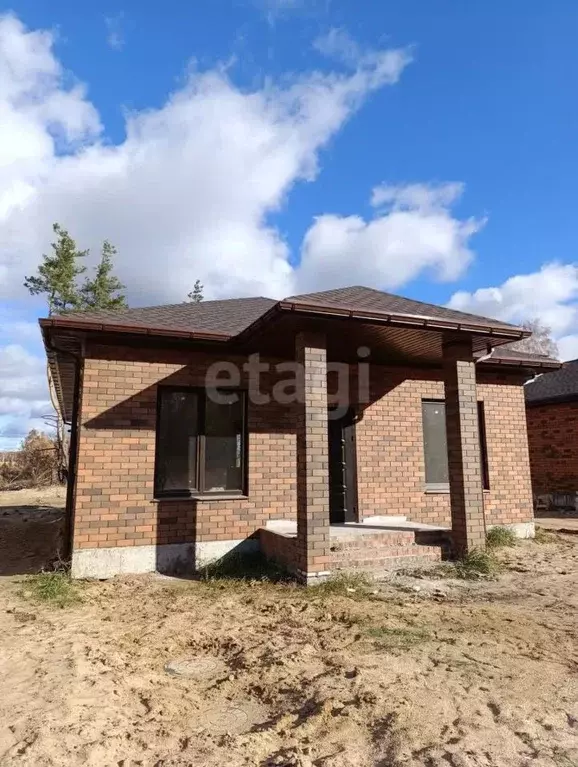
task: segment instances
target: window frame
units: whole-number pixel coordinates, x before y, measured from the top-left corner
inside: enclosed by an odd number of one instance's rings
[[[157,387],[155,443],[154,491],[154,498],[159,500],[174,499],[213,499],[233,497],[238,498],[247,497],[248,487],[248,455],[249,451],[248,430],[248,397],[247,388],[223,386],[215,387],[220,394],[237,394],[242,401],[241,460],[241,488],[237,490],[205,490],[206,416],[207,387],[193,386],[161,385]],[[196,489],[178,490],[161,490],[159,486],[160,452],[161,448],[160,431],[162,412],[162,400],[164,392],[196,394],[198,406],[197,416],[198,430],[196,445]]]
[[[485,408],[483,400],[477,400],[478,427],[480,454],[480,468],[482,488],[484,492],[490,491],[491,487],[490,483],[488,450],[487,445],[487,432],[485,418]],[[445,398],[441,399],[429,398],[421,398],[422,425],[422,444],[424,460],[424,487],[426,493],[450,493],[450,483],[435,483],[427,482],[426,470],[425,449],[426,451],[423,412],[423,408],[426,403],[444,404],[444,410],[446,406]],[[447,434],[446,436],[446,450],[447,448]]]

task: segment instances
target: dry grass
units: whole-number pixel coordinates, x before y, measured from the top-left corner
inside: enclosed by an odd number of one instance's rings
[[[489,549],[496,549],[506,547],[512,547],[516,545],[517,538],[514,532],[509,528],[501,526],[495,526],[489,530],[486,536],[486,544]]]
[[[41,578],[23,582],[0,581],[0,674],[4,682],[0,705],[0,764],[10,767],[100,766],[105,765],[187,767],[198,764],[206,767],[380,767],[555,767],[578,764],[578,592],[578,539],[556,535],[553,542],[538,545],[528,541],[498,550],[494,558],[502,568],[497,576],[473,579],[397,576],[382,584],[344,576],[307,590],[268,578],[243,579],[219,572],[205,580],[189,581],[151,576],[127,577],[79,585],[82,600],[54,610],[70,583],[65,579]],[[191,671],[185,676],[166,673],[167,662],[188,660]]]

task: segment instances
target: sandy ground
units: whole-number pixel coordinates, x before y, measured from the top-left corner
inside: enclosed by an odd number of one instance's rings
[[[578,765],[578,536],[553,536],[548,543],[523,542],[501,555],[508,569],[497,580],[471,582],[399,575],[363,595],[359,590],[336,595],[284,585],[181,581],[154,576],[128,577],[79,585],[82,602],[62,609],[29,601],[27,579],[0,578],[0,765],[35,767],[70,765],[134,767],[270,765],[299,767],[400,767],[407,764],[434,767],[570,767]]]
[[[49,569],[63,551],[65,486],[35,489],[0,492],[0,575],[4,575],[39,572],[44,569]]]
[[[547,530],[552,530],[560,532],[565,532],[578,534],[578,516],[560,515],[561,516],[541,517],[535,521],[538,526]]]

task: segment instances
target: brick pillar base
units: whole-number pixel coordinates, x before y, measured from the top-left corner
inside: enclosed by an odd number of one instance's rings
[[[453,543],[455,555],[462,556],[474,548],[485,548],[485,530],[477,401],[476,373],[472,350],[471,340],[448,339],[444,342],[443,356],[446,408],[446,420]]]
[[[308,583],[326,578],[329,573],[330,552],[329,531],[329,480],[326,340],[323,334],[304,332],[296,336],[296,359],[301,369],[299,412],[297,420],[297,524],[296,575],[301,582]]]

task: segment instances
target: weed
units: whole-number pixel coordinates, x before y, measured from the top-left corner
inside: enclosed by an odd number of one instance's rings
[[[455,573],[458,578],[467,579],[471,580],[486,576],[487,577],[495,576],[500,570],[500,566],[498,562],[492,554],[479,549],[473,549],[455,564]]]
[[[420,629],[394,628],[390,627],[380,626],[378,627],[371,627],[366,630],[367,635],[375,640],[377,644],[383,647],[392,647],[405,648],[427,640],[430,636],[427,631]]]
[[[72,581],[68,573],[60,571],[54,572],[43,572],[37,575],[33,575],[28,577],[25,582],[24,595],[37,602],[44,602],[60,608],[69,606],[80,601],[79,585]]]
[[[307,595],[317,597],[322,596],[347,596],[355,598],[368,596],[374,589],[371,578],[366,573],[338,573],[321,583],[310,586],[307,590]]]
[[[489,549],[495,549],[503,547],[512,547],[516,545],[516,534],[509,528],[501,526],[494,526],[486,533],[486,544]]]

